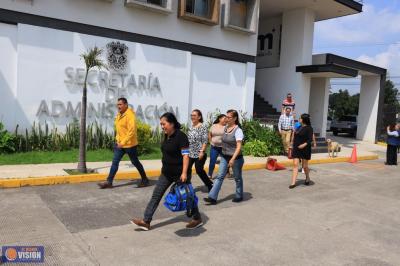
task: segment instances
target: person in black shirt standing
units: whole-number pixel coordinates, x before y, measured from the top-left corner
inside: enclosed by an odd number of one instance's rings
[[[131,223],[136,224],[140,228],[146,231],[150,230],[150,224],[154,214],[163,196],[168,188],[175,182],[180,181],[184,183],[190,183],[191,179],[190,174],[188,177],[189,155],[189,144],[188,137],[180,130],[181,126],[173,113],[164,113],[160,119],[160,125],[165,134],[165,137],[161,147],[162,153],[162,165],[161,174],[154,190],[150,201],[148,204],[144,214],[144,219],[135,219],[131,220]],[[200,213],[197,206],[192,209],[193,219],[186,226],[186,228],[193,229],[203,225]]]
[[[311,126],[310,116],[307,114],[302,114],[300,118],[301,127],[298,131],[294,136],[293,143],[293,150],[292,154],[293,160],[293,169],[292,180],[291,184],[288,188],[292,189],[296,187],[296,183],[298,172],[299,160],[301,159],[303,168],[306,176],[305,185],[310,185],[310,180],[308,162],[311,158],[311,151],[313,139],[313,129]]]

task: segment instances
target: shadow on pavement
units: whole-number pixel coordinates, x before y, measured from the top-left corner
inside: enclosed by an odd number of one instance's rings
[[[190,218],[189,218],[185,215],[181,215],[156,224],[151,226],[151,230],[153,230],[166,226],[177,223],[182,223],[183,228],[175,232],[178,236],[183,237],[193,237],[198,236],[207,231],[203,226],[208,222],[209,218],[203,212],[202,214],[201,213],[202,217],[203,224],[201,227],[193,229],[186,229],[185,227],[187,222],[188,222],[192,219]],[[142,230],[138,228],[134,230],[137,231],[142,231]]]
[[[222,203],[226,201],[233,200],[235,196],[235,194],[232,194],[222,199],[218,200],[218,204]],[[251,200],[253,197],[251,193],[245,192],[243,194],[243,202]]]
[[[113,188],[123,187],[126,186],[130,186],[135,184],[139,184],[141,180],[139,179],[136,181],[131,181],[126,183],[115,185],[113,185]],[[157,181],[158,180],[149,180],[149,185],[146,187],[150,187],[155,185]]]

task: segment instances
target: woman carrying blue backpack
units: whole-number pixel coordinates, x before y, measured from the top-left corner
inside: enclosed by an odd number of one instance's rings
[[[162,153],[162,165],[161,174],[152,195],[151,199],[146,208],[143,219],[136,219],[131,220],[131,223],[135,224],[141,229],[146,231],[150,230],[150,224],[154,214],[160,202],[168,188],[174,183],[190,183],[191,179],[190,174],[188,177],[189,157],[189,144],[188,137],[180,130],[181,126],[173,113],[164,113],[160,119],[160,125],[165,134],[165,137],[161,147]],[[197,204],[194,203],[191,211],[192,219],[185,227],[189,229],[193,229],[202,225],[202,219]]]

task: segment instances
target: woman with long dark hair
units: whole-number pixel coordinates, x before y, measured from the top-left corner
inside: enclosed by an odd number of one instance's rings
[[[190,154],[189,155],[189,174],[191,177],[192,171],[192,167],[194,163],[196,172],[201,179],[204,184],[208,189],[209,192],[213,185],[213,183],[208,176],[204,169],[204,167],[207,157],[206,151],[208,142],[208,131],[207,127],[203,123],[203,116],[201,111],[197,109],[192,111],[191,116],[192,124],[188,131],[189,147]]]
[[[387,148],[386,165],[397,165],[397,149],[400,145],[400,125],[398,125],[392,124],[387,127]]]
[[[189,158],[189,142],[187,137],[181,130],[181,125],[177,120],[173,113],[164,113],[160,119],[160,125],[165,134],[165,137],[161,147],[162,155],[162,165],[161,174],[154,189],[151,199],[146,208],[143,219],[135,219],[131,220],[131,223],[136,224],[140,228],[146,231],[150,230],[150,224],[154,214],[163,196],[168,188],[175,182],[191,183],[191,178],[188,174]],[[202,225],[202,219],[198,208],[196,205],[192,210],[193,218],[186,226],[186,228],[193,229]]]
[[[232,201],[237,203],[243,201],[243,189],[242,168],[244,163],[244,159],[241,151],[244,135],[240,125],[238,112],[235,110],[228,110],[226,116],[227,120],[227,124],[224,130],[224,133],[222,137],[222,154],[218,174],[215,180],[214,185],[212,189],[208,194],[208,198],[204,198],[205,201],[211,204],[216,204],[219,192],[222,186],[223,181],[228,169],[228,166],[232,167],[234,179],[236,183],[236,191],[234,199]]]
[[[215,168],[215,166],[218,156],[222,155],[222,137],[224,133],[224,129],[226,124],[226,115],[224,114],[220,114],[216,119],[211,127],[209,131],[210,153],[210,158],[208,174],[209,178],[212,178],[213,173]]]
[[[299,120],[301,124],[301,127],[296,134],[294,134],[292,155],[293,159],[293,170],[291,184],[288,188],[292,189],[296,187],[296,182],[298,174],[299,161],[301,160],[302,164],[302,168],[303,168],[306,176],[305,185],[310,185],[310,180],[308,162],[311,158],[311,151],[313,139],[313,129],[311,125],[310,115],[306,114],[302,114]]]

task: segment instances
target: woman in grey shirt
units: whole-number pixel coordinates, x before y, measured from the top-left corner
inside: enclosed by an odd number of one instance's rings
[[[234,199],[232,201],[237,203],[243,201],[243,188],[242,169],[244,162],[243,156],[241,151],[242,143],[244,136],[242,129],[240,127],[238,112],[235,110],[228,110],[226,116],[227,120],[227,124],[224,130],[224,133],[222,137],[222,154],[218,173],[213,187],[209,193],[208,198],[203,199],[207,202],[211,204],[216,204],[219,192],[222,186],[223,181],[225,176],[227,172],[228,166],[232,167],[233,171],[234,178],[236,183],[236,191]]]
[[[203,117],[201,111],[197,109],[194,109],[191,114],[192,125],[188,131],[189,147],[190,152],[189,157],[189,167],[188,171],[190,177],[191,175],[193,163],[195,166],[196,172],[203,182],[210,192],[213,185],[213,183],[208,176],[204,169],[204,167],[207,157],[206,150],[208,142],[208,131],[207,127],[203,123]]]

